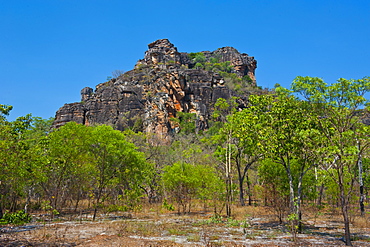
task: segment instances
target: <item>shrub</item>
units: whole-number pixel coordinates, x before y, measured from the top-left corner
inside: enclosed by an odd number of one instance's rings
[[[14,224],[19,225],[27,223],[31,221],[32,217],[27,213],[23,210],[21,210],[13,213],[5,212],[2,219],[0,219],[0,224]]]

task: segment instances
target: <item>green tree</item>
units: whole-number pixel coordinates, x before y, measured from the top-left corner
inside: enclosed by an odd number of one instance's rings
[[[255,137],[257,141],[253,138],[254,145],[258,146],[264,156],[274,162],[283,166],[287,176],[289,185],[289,213],[294,219],[292,229],[296,229],[300,230],[301,224],[301,206],[303,183],[304,176],[313,166],[318,157],[316,149],[320,142],[319,133],[315,125],[315,121],[317,118],[313,115],[307,102],[301,101],[292,96],[288,95],[284,90],[280,90],[279,95],[250,95],[250,107],[244,111],[247,117],[257,125],[251,124],[255,128],[251,132],[256,132]],[[300,171],[294,174],[294,170]],[[295,180],[297,182],[295,187]]]
[[[203,64],[205,61],[206,63],[206,58],[204,54],[205,53],[199,52],[197,53],[189,53],[189,56],[190,58],[193,62]]]
[[[95,200],[93,220],[95,220],[98,208],[101,201],[107,194],[104,192],[115,187],[119,188],[129,201],[134,202],[141,196],[142,192],[140,186],[144,181],[147,175],[147,173],[151,171],[150,166],[146,161],[143,153],[139,152],[134,144],[126,140],[125,136],[121,131],[114,130],[111,126],[102,125],[94,128],[91,132],[89,143],[89,152],[93,158],[93,186],[95,194]]]
[[[230,115],[229,115],[227,119],[228,121],[222,129],[220,133],[223,133],[226,138],[227,134],[230,144],[228,145],[231,159],[234,161],[238,175],[239,191],[239,200],[241,205],[244,206],[245,205],[244,194],[244,182],[249,168],[261,158],[262,154],[259,148],[258,141],[258,133],[259,123],[254,120],[256,120],[252,112],[254,108],[248,108],[244,110]]]
[[[289,182],[285,172],[284,167],[280,164],[276,163],[269,159],[265,159],[260,162],[258,169],[258,173],[261,184],[263,188],[265,205],[273,206],[272,207],[280,223],[282,223],[287,214],[287,208],[289,208]]]
[[[31,157],[30,156],[29,145],[25,138],[25,133],[30,127],[32,120],[30,115],[25,115],[27,116],[17,118],[16,120],[11,122],[7,121],[6,117],[12,109],[12,106],[0,105],[0,219],[2,216],[2,210],[5,205],[9,207],[11,211],[15,211],[17,208],[17,204],[19,200],[23,195],[26,184],[30,176],[29,169]]]
[[[358,111],[362,106],[367,104],[368,100],[364,96],[370,89],[370,79],[367,77],[355,80],[349,80],[341,78],[331,85],[327,85],[322,79],[314,77],[305,77],[297,76],[293,82],[292,87],[293,91],[298,93],[314,106],[315,114],[320,115],[318,122],[320,131],[323,135],[323,140],[326,145],[321,148],[321,152],[325,154],[324,162],[320,163],[322,167],[335,182],[338,187],[338,192],[345,230],[345,237],[346,245],[351,246],[350,226],[349,215],[350,198],[355,187],[355,182],[358,178],[358,165],[361,165],[361,157],[369,146],[368,127],[363,124],[358,117]]]
[[[88,139],[91,134],[91,128],[74,122],[70,122],[52,132],[40,143],[41,147],[39,150],[46,158],[42,160],[43,164],[40,168],[40,174],[43,174],[41,185],[48,201],[54,209],[59,210],[64,206],[67,199],[77,198],[82,192],[86,191],[87,187],[86,182],[90,180],[89,171],[91,168],[92,159],[88,152]]]
[[[224,128],[227,121],[227,116],[237,111],[236,110],[237,105],[236,102],[237,98],[233,98],[229,101],[220,97],[215,104],[215,109],[212,117],[217,121],[219,121],[219,129],[217,133],[211,137],[212,143],[216,145],[215,156],[218,158],[222,165],[221,168],[225,185],[225,203],[226,213],[229,218],[231,215],[231,207],[233,199],[233,185],[232,162],[232,154],[233,150],[232,141],[232,128]]]
[[[198,198],[204,200],[214,199],[216,195],[220,195],[222,181],[218,177],[214,168],[207,166],[190,164],[182,162],[182,163],[177,162],[170,166],[166,166],[163,170],[164,170],[162,177],[165,188],[173,199],[178,205],[178,213],[182,212],[183,213],[190,212],[191,208],[191,203],[194,198]]]

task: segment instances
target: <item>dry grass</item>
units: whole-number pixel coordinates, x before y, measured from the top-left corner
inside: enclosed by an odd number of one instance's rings
[[[39,228],[35,230],[22,232],[13,232],[0,237],[0,246],[6,246],[7,241],[17,241],[25,246],[42,246],[57,246],[62,244],[66,246],[100,246],[104,245],[109,246],[183,246],[175,243],[175,239],[181,239],[191,246],[242,246],[245,241],[257,242],[255,246],[268,246],[259,244],[267,240],[276,242],[275,246],[293,246],[290,240],[290,235],[286,230],[285,226],[277,224],[274,216],[268,207],[258,206],[249,206],[241,207],[236,205],[232,206],[232,219],[228,219],[224,216],[218,221],[211,220],[214,214],[210,208],[205,212],[203,202],[193,202],[191,214],[179,215],[175,212],[163,209],[160,204],[144,204],[141,210],[128,213],[120,212],[114,213],[115,217],[111,214],[106,215],[100,210],[99,221],[92,222],[90,217],[93,212],[85,211],[85,216],[80,219],[81,213],[62,215],[58,222],[47,222],[39,223]],[[316,210],[312,207],[304,209],[303,221],[309,230],[309,235],[302,237],[302,241],[312,241],[316,240],[324,244],[344,245],[341,240],[342,228],[342,219],[340,214],[334,214],[331,209]],[[370,215],[368,214],[363,217],[354,217],[352,226],[355,240],[362,241],[360,246],[366,246],[366,240],[370,244],[370,239],[366,239],[364,233],[369,232],[370,223]],[[243,226],[241,222],[249,223]],[[336,239],[328,241],[328,238]],[[8,237],[6,241],[4,236]]]
[[[366,228],[370,229],[370,214],[366,214],[363,216],[358,216],[353,218],[353,222],[352,223],[354,227],[359,228]]]

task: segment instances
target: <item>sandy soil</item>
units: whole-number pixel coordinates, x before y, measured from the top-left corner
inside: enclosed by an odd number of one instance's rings
[[[152,212],[144,214],[130,215],[102,215],[98,220],[93,222],[88,216],[78,219],[69,217],[61,217],[52,221],[40,218],[36,221],[24,226],[5,226],[0,229],[0,246],[87,246],[91,247],[100,246],[210,246],[335,246],[344,246],[342,225],[340,221],[335,218],[331,219],[327,217],[314,218],[306,220],[303,234],[298,234],[296,242],[292,241],[292,236],[284,224],[279,224],[266,214],[259,217],[249,216],[242,220],[232,221],[225,219],[213,221],[210,214],[184,215],[180,216],[173,213],[160,214]],[[353,240],[353,246],[370,246],[370,230],[367,217],[364,225],[360,227],[352,226]]]

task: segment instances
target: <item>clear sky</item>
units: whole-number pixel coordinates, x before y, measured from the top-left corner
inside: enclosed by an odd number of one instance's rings
[[[54,117],[56,111],[65,104],[80,101],[80,90],[87,86],[94,88],[98,84],[104,81],[115,70],[131,70],[138,59],[143,58],[148,44],[158,39],[167,38],[182,52],[212,51],[223,46],[232,46],[241,52],[254,56],[258,63],[256,74],[258,86],[271,88],[277,83],[287,87],[296,76],[318,76],[330,84],[340,77],[355,79],[370,75],[370,0],[216,0],[212,1],[196,0],[167,1],[79,0],[0,0],[0,104],[14,105],[8,120],[12,120],[27,113],[44,118]]]

